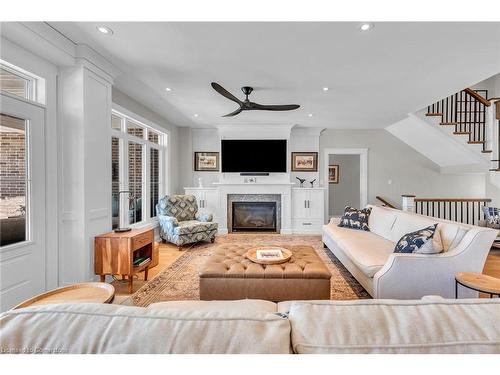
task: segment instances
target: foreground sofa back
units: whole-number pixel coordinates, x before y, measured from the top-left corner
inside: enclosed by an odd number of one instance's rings
[[[278,303],[258,300],[222,301],[176,301],[153,304],[146,308],[96,304],[73,304],[40,306],[5,312],[0,317],[0,347],[2,353],[34,352],[47,353],[274,353],[283,354],[292,352],[299,353],[500,353],[500,299],[443,300],[437,296],[415,301],[378,300],[336,301],[291,301]]]
[[[427,297],[422,300],[371,300],[349,301],[307,301],[290,304],[289,318],[292,328],[292,347],[294,352],[301,354],[315,353],[319,354],[410,353],[416,354],[427,353],[500,353],[500,299],[495,301],[487,299],[447,300]]]
[[[221,353],[276,353],[281,354],[290,353],[290,326],[288,320],[274,313],[235,310],[155,309],[96,304],[62,304],[33,307],[5,312],[0,319],[0,344],[2,353],[34,352],[39,353],[148,353],[152,354],[165,353]]]

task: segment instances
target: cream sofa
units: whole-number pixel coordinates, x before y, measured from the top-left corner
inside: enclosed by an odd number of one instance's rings
[[[483,299],[445,300],[439,297],[426,297],[421,300],[298,301],[275,303],[259,300],[219,301],[188,301],[156,303],[147,308],[94,304],[69,304],[38,306],[5,312],[0,317],[0,349],[2,353],[274,353],[282,354],[301,353],[500,353],[500,299]]]
[[[417,299],[427,295],[437,295],[447,298],[455,298],[455,284],[454,275],[459,272],[482,272],[486,258],[498,231],[487,228],[477,227],[415,214],[388,208],[369,205],[372,209],[369,219],[370,232],[338,227],[339,219],[333,219],[323,227],[323,242],[361,284],[372,297],[387,299]],[[444,249],[442,253],[434,255],[394,253],[395,244],[404,234],[427,227],[437,223]],[[476,292],[460,287],[459,297],[478,297]]]

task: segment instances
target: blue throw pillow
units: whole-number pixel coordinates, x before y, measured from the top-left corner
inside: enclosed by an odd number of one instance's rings
[[[428,227],[420,230],[403,235],[396,245],[394,252],[397,253],[416,253],[421,248],[430,240],[432,240],[438,224],[433,225]]]
[[[338,225],[340,227],[344,227],[354,229],[369,231],[368,222],[369,216],[371,212],[371,208],[367,208],[360,210],[349,206],[345,206],[344,213]]]

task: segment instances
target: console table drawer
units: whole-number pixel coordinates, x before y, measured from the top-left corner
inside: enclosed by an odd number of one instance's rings
[[[135,250],[153,242],[153,232],[152,230],[133,237],[132,240],[132,250]]]

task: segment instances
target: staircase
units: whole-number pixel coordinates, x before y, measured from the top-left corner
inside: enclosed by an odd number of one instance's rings
[[[458,137],[466,137],[468,145],[481,145],[481,153],[490,155],[490,162],[493,164],[489,171],[496,172],[500,172],[500,133],[499,129],[500,125],[500,98],[493,98],[487,99],[488,95],[488,90],[474,90],[467,88],[463,90],[437,102],[427,107],[427,111],[426,116],[440,118],[439,125],[452,127],[454,135]],[[492,103],[496,104],[490,109]],[[497,150],[493,154],[493,148]]]
[[[404,119],[386,129],[401,140],[437,164],[442,173],[471,172],[484,173],[489,171],[494,172],[500,172],[500,98],[488,98],[488,90],[474,90],[467,88],[440,100],[421,111],[410,114]]]

